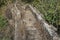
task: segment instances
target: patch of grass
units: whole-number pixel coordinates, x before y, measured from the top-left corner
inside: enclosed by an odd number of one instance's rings
[[[60,30],[60,0],[34,0],[33,2],[29,0],[23,0],[29,3],[30,1],[30,5],[31,4],[36,8],[43,14],[45,19],[48,23],[53,25],[58,29]]]
[[[9,3],[9,4],[15,2],[15,0],[0,0],[0,34],[1,36],[0,36],[0,40],[12,40],[11,37],[12,36],[12,32],[9,31],[14,31],[10,29],[10,26],[7,26],[8,25],[8,21],[7,18],[5,17],[5,14],[6,12],[5,11],[6,11],[6,8],[8,8],[6,6]],[[8,28],[9,28],[9,29]],[[13,28],[12,29],[13,29]]]
[[[21,0],[28,3],[30,3],[35,7],[43,14],[45,19],[49,24],[54,24],[52,25],[56,26],[60,25],[60,0]]]
[[[7,22],[8,22],[6,18],[2,15],[0,15],[0,28],[6,27],[7,26]]]

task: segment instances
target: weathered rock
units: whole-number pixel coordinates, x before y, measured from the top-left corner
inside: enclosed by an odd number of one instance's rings
[[[32,11],[31,12],[30,8],[26,7],[28,8],[24,9],[23,6],[20,6],[20,9],[18,9],[19,5],[16,6],[16,4],[13,5],[15,6],[11,8],[12,16],[12,17],[14,21],[14,26],[15,24],[14,28],[15,26],[15,35],[14,40],[52,40],[50,35],[49,34],[44,28],[41,24],[36,18]]]

